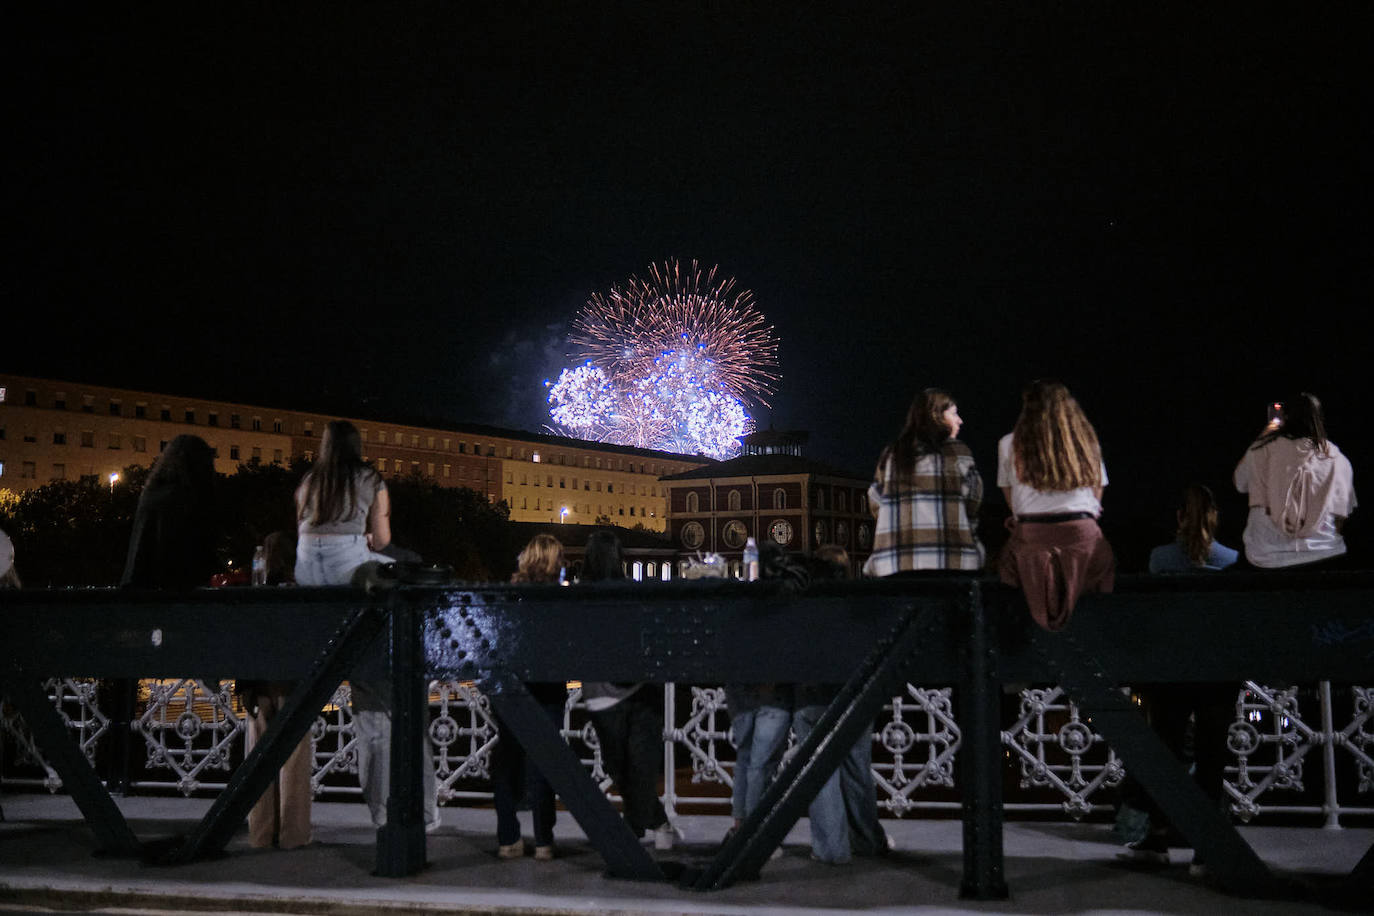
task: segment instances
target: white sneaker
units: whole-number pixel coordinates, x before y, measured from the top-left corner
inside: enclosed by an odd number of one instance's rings
[[[675,841],[684,841],[685,837],[681,830],[670,821],[666,821],[661,825],[651,830],[653,837],[653,843],[656,850],[665,851],[673,849]]]

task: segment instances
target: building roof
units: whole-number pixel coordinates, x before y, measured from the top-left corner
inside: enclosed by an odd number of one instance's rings
[[[765,455],[746,455],[672,475],[661,477],[660,480],[669,481],[719,478],[725,477],[775,476],[809,474],[815,476],[835,477],[868,482],[868,475],[856,473],[803,457],[785,454],[769,454]]]

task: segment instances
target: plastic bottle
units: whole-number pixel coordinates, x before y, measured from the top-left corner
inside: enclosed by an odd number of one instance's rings
[[[254,586],[264,586],[267,582],[267,571],[265,549],[263,545],[258,545],[255,550],[252,560],[251,575],[251,584]]]
[[[743,562],[746,581],[754,581],[759,579],[759,550],[754,537],[749,537],[746,542],[743,553]]]

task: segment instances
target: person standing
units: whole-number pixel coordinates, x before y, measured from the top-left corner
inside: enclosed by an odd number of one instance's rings
[[[514,734],[497,715],[496,720],[500,735],[491,760],[493,801],[497,816],[498,858],[514,859],[524,857],[525,848],[517,813],[522,794],[528,798],[532,816],[534,839],[534,858],[538,861],[551,861],[555,856],[553,830],[556,819],[555,794],[547,779],[530,760]],[[537,534],[521,551],[511,583],[556,585],[560,583],[566,564],[563,544],[549,534]],[[566,682],[526,683],[526,688],[557,727],[561,727],[567,697]]]
[[[391,540],[389,492],[380,474],[363,461],[359,431],[347,420],[333,420],[326,426],[315,463],[295,492],[298,526],[295,577],[299,586],[334,586],[350,584],[357,569],[367,562],[390,563],[390,558],[380,552]],[[375,826],[385,825],[388,796],[391,722],[390,687],[385,674],[385,648],[361,665],[349,681],[361,787]],[[440,820],[433,760],[426,741],[423,771],[426,831],[437,829]]]
[[[621,793],[625,821],[637,838],[651,831],[656,849],[671,850],[677,837],[676,826],[671,824],[659,797],[658,784],[663,762],[663,725],[661,691],[649,685],[584,682],[582,691],[600,746],[603,763]],[[625,582],[623,550],[619,538],[610,530],[598,530],[588,537],[580,582]]]
[[[1132,686],[1155,732],[1180,761],[1185,761],[1189,718],[1194,721],[1193,758],[1197,783],[1217,805],[1221,806],[1229,724],[1234,722],[1237,684],[1224,682],[1202,682],[1185,684],[1145,683]],[[1148,566],[1150,574],[1177,575],[1203,574],[1225,570],[1237,563],[1238,553],[1214,540],[1219,523],[1219,510],[1210,488],[1196,483],[1185,488],[1182,507],[1177,511],[1176,541],[1152,549]],[[1129,771],[1121,787],[1121,806],[1118,812],[1116,832],[1126,844],[1125,860],[1146,865],[1168,865],[1168,824],[1160,810],[1131,775]],[[1190,869],[1196,874],[1204,870],[1202,859],[1195,857]]]
[[[885,855],[890,849],[889,839],[879,824],[875,782],[872,770],[872,728],[871,723],[855,742],[837,768],[827,779],[808,809],[812,843],[812,858],[827,864],[841,865],[850,861],[852,855],[868,856]],[[804,742],[839,692],[837,685],[804,685],[797,686],[796,708],[791,725],[798,742]],[[812,579],[849,579],[850,559],[843,547],[832,544],[819,547],[812,556]]]
[[[1098,525],[1103,491],[1108,481],[1097,433],[1064,384],[1037,379],[1023,391],[1021,412],[1013,431],[999,441],[998,483],[1013,513],[1007,521],[1012,533],[999,559],[998,570],[1002,582],[1022,588],[1034,622],[1046,630],[1058,631],[1067,625],[1080,594],[1113,590],[1116,560]]]

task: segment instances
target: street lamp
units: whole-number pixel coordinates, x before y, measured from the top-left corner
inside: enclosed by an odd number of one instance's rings
[[[109,485],[112,494],[115,484],[120,480],[120,475],[116,472],[111,472],[108,476]]]
[[[560,517],[560,524],[564,524],[566,517],[569,513],[569,508],[565,506],[561,508]]]

